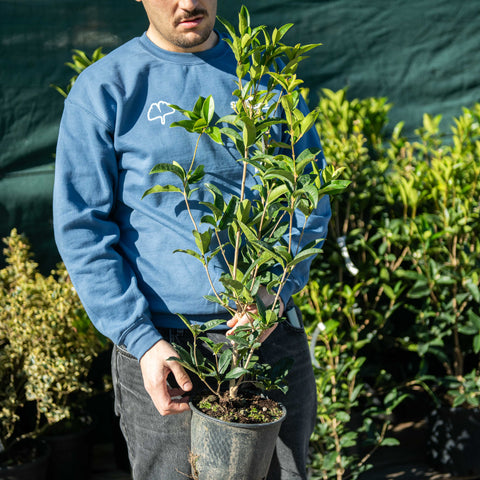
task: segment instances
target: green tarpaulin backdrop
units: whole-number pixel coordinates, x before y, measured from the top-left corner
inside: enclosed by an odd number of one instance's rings
[[[316,0],[302,1],[244,0],[255,24],[278,26],[292,21],[295,25],[288,38],[289,42],[324,43],[313,54],[299,73],[311,91],[311,101],[315,103],[322,88],[338,89],[349,86],[349,97],[385,96],[395,105],[390,113],[391,125],[401,120],[406,122],[405,131],[411,134],[419,125],[424,112],[444,115],[443,127],[447,133],[450,119],[460,114],[462,106],[470,107],[480,100],[480,0],[390,0]],[[0,131],[0,236],[5,237],[13,226],[30,236],[41,265],[50,268],[58,259],[52,235],[51,196],[53,181],[53,156],[63,99],[49,84],[65,85],[73,73],[63,64],[71,59],[72,49],[81,49],[89,54],[100,45],[106,53],[146,29],[146,18],[141,5],[133,0],[0,0],[0,80],[1,84]],[[241,3],[230,0],[219,0],[219,14],[234,22]]]

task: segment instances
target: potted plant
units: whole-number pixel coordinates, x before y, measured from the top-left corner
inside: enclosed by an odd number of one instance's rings
[[[391,150],[397,158],[397,163],[392,167],[386,198],[396,216],[389,225],[397,225],[390,235],[391,246],[400,266],[392,275],[392,280],[401,282],[403,293],[403,329],[396,340],[407,351],[418,355],[418,372],[411,384],[422,385],[431,395],[434,405],[429,415],[429,453],[433,464],[438,468],[459,475],[480,474],[480,466],[474,445],[479,445],[480,439],[474,426],[480,421],[478,402],[480,335],[480,305],[479,180],[480,174],[478,141],[480,137],[480,104],[454,119],[451,142],[445,142],[439,128],[441,116],[433,117],[425,115],[422,127],[417,130],[419,141],[412,143],[398,137]]]
[[[244,173],[239,195],[226,195],[213,185],[204,182],[204,166],[197,163],[195,150],[188,169],[177,163],[160,163],[149,172],[155,175],[167,173],[176,183],[156,185],[143,194],[176,194],[190,214],[192,193],[199,189],[211,194],[211,202],[201,202],[208,212],[198,225],[191,216],[196,250],[178,250],[201,262],[213,292],[207,299],[220,305],[233,316],[249,314],[250,322],[235,329],[226,342],[216,343],[205,337],[205,333],[225,321],[215,320],[195,326],[182,317],[193,338],[189,349],[176,346],[180,358],[172,358],[197,375],[207,388],[207,397],[193,401],[192,434],[193,473],[201,478],[225,478],[225,469],[236,472],[236,478],[255,479],[266,475],[284,410],[277,406],[271,417],[266,416],[271,407],[252,405],[253,398],[241,402],[241,413],[246,413],[251,404],[253,422],[275,428],[262,440],[254,440],[254,452],[250,453],[244,445],[238,455],[233,455],[223,439],[219,442],[217,429],[202,426],[207,417],[196,410],[203,408],[210,415],[217,412],[221,420],[213,420],[216,427],[223,421],[225,428],[232,428],[232,422],[241,416],[239,412],[228,414],[235,403],[247,393],[246,386],[259,387],[263,390],[286,389],[285,378],[288,365],[267,365],[259,363],[257,352],[263,336],[279,321],[280,294],[295,265],[318,254],[322,239],[294,248],[294,222],[301,238],[307,221],[325,194],[333,195],[344,190],[349,182],[339,179],[342,169],[327,168],[320,172],[315,161],[319,150],[309,149],[299,152],[296,144],[314,124],[319,112],[313,111],[305,115],[300,109],[301,95],[298,88],[302,81],[295,76],[298,64],[315,45],[286,46],[281,40],[292,25],[287,24],[269,34],[264,26],[251,28],[248,10],[243,6],[239,15],[238,33],[228,21],[221,20],[231,37],[227,40],[237,60],[237,84],[232,86],[235,101],[234,114],[216,119],[214,97],[199,98],[191,111],[176,105],[170,106],[187,117],[171,126],[183,128],[200,139],[205,136],[222,145],[226,139],[235,145]],[[220,279],[222,290],[215,289],[209,267],[212,260],[219,256],[226,267]],[[218,459],[219,465],[205,453],[227,451],[229,458]],[[200,344],[207,345],[214,356],[209,361],[201,352]],[[252,186],[247,183],[247,170],[255,170],[256,183]],[[248,461],[235,468],[230,463],[233,457]],[[246,427],[238,427],[235,436],[245,438]],[[280,141],[279,131],[288,132],[288,143]],[[270,304],[264,301],[266,292],[274,298]],[[213,440],[218,445],[206,445],[206,438]],[[260,454],[260,446],[266,446],[266,454]],[[196,440],[196,431],[202,432],[201,440]],[[267,446],[266,437],[274,440]]]
[[[10,478],[16,480],[46,480],[48,462],[51,450],[46,442],[28,437],[35,432],[25,432],[25,427],[21,421],[20,414],[26,403],[24,388],[25,378],[21,365],[21,355],[16,351],[0,335],[0,466],[0,478]],[[3,288],[0,292],[0,298],[4,298]]]
[[[72,463],[79,451],[79,446],[64,450],[74,431],[91,431],[91,425],[86,419],[85,401],[93,393],[88,377],[93,358],[106,347],[106,343],[91,326],[65,270],[61,264],[48,277],[39,273],[26,238],[14,229],[5,241],[6,245],[5,254],[7,266],[0,271],[1,302],[0,317],[0,355],[8,361],[2,363],[2,380],[8,383],[2,391],[2,423],[2,442],[6,450],[19,439],[43,437],[53,449],[48,478],[64,478],[61,472],[63,461],[68,458],[69,478],[78,473],[78,478],[86,478],[89,466],[81,463],[76,466]],[[61,433],[63,438],[58,442],[55,437]],[[58,450],[59,445],[63,451]]]

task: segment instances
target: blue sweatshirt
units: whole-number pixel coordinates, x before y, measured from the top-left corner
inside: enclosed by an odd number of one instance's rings
[[[215,318],[229,318],[221,306],[206,300],[204,296],[212,293],[203,267],[199,261],[184,253],[172,253],[176,249],[196,249],[192,234],[193,227],[180,195],[171,193],[142,196],[147,189],[155,185],[176,182],[168,174],[148,175],[156,163],[176,161],[187,169],[191,161],[197,137],[181,128],[169,128],[170,124],[185,117],[168,106],[174,104],[190,110],[199,96],[213,95],[217,115],[222,116],[233,113],[236,62],[228,45],[221,39],[213,49],[197,53],[175,53],[160,49],[144,35],[123,45],[81,73],[66,100],[57,144],[54,196],[54,227],[57,246],[87,313],[97,329],[118,345],[122,345],[138,359],[162,337],[156,327],[184,328],[176,313],[182,313],[193,322],[202,322]],[[214,184],[227,194],[239,194],[243,169],[233,144],[219,145],[202,135],[197,155],[197,164],[205,164],[205,181]],[[312,217],[302,243],[325,237],[330,216],[329,200],[325,197]],[[284,303],[307,283],[310,262],[306,261],[296,267],[281,295]],[[196,222],[206,213],[199,201],[211,201],[210,193],[198,190],[192,198]],[[215,283],[221,291],[218,280],[224,269],[219,255],[209,268]],[[313,127],[302,140],[301,149],[321,145]],[[249,172],[249,184],[254,184],[254,176]]]

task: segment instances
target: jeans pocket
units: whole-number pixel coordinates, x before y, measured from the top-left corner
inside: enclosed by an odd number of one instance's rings
[[[303,318],[300,309],[295,305],[294,305],[286,311],[285,316],[286,317],[283,323],[288,330],[298,333],[304,333],[304,329]]]
[[[137,360],[137,358],[128,352],[126,348],[122,345],[115,345],[116,350],[117,348],[118,353],[125,357],[132,359]]]

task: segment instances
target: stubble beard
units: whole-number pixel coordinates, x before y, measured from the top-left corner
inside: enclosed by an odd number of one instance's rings
[[[170,40],[176,46],[183,49],[190,49],[201,45],[208,40],[213,30],[213,26],[204,26],[200,31],[190,32],[187,33],[174,35]],[[183,16],[175,21],[175,25],[178,26],[181,22],[200,15],[203,15],[204,21],[208,23],[209,19],[208,12],[202,9],[196,9],[189,13],[191,14],[187,17]]]
[[[197,33],[197,35],[192,38],[187,34],[180,34],[171,39],[171,42],[178,47],[184,49],[190,49],[198,46],[202,44],[207,41],[211,34],[211,30],[207,29]]]

